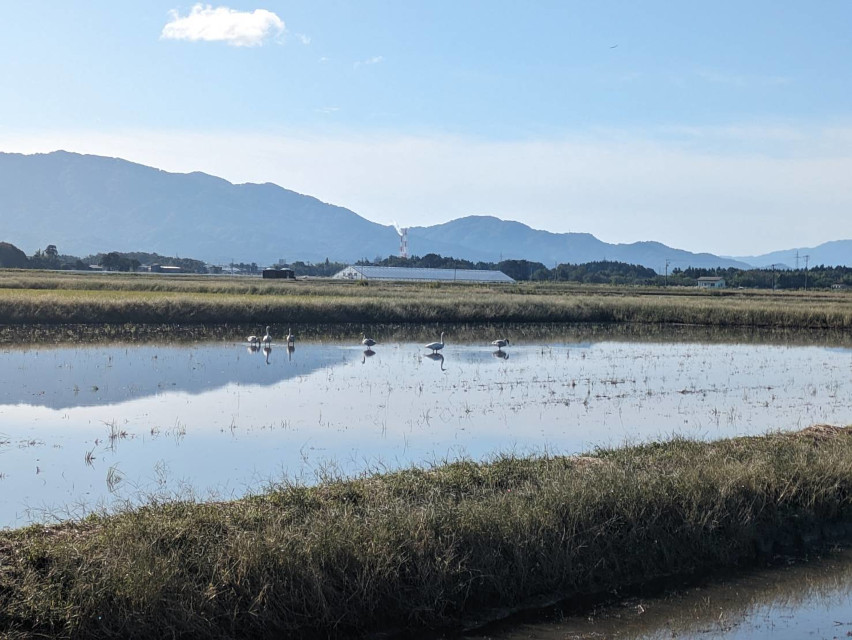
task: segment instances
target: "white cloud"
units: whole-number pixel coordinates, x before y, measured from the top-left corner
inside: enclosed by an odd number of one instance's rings
[[[303,45],[309,45],[311,42],[311,37],[305,34],[296,33],[295,36]]]
[[[354,63],[354,67],[357,68],[364,65],[371,65],[378,64],[384,61],[383,56],[375,56],[362,61],[357,61]]]
[[[181,17],[176,9],[169,12],[171,20],[163,27],[161,38],[165,39],[194,41],[219,41],[234,46],[258,46],[271,37],[282,35],[286,32],[285,24],[275,13],[263,9],[259,9],[249,12],[235,10],[225,7],[215,7],[199,3],[194,5],[187,16]]]
[[[459,136],[416,136],[375,132],[362,135],[320,136],[242,132],[133,131],[117,134],[94,132],[45,132],[27,134],[0,127],[0,151],[33,153],[61,149],[119,157],[176,172],[202,171],[236,182],[269,182],[349,208],[368,219],[388,225],[396,220],[403,226],[429,225],[472,214],[488,214],[556,232],[589,232],[608,242],[660,241],[678,248],[729,255],[749,255],[852,237],[848,212],[852,210],[852,126],[820,127],[790,125],[784,131],[733,124],[727,128],[690,129],[691,140],[660,138],[656,132],[607,130],[546,140],[491,141]],[[733,149],[726,142],[739,134],[745,141]]]

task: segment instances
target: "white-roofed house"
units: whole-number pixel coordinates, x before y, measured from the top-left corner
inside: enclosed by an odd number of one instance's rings
[[[724,288],[726,285],[724,278],[720,277],[701,277],[697,280],[699,288]]]
[[[444,282],[515,283],[515,280],[500,271],[490,270],[419,268],[372,266],[350,265],[333,276],[334,279],[354,280],[383,281]]]

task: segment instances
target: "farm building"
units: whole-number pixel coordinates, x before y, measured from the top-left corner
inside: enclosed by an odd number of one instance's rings
[[[478,270],[456,269],[392,267],[374,266],[349,266],[333,276],[334,279],[380,281],[463,282],[498,283],[512,283],[516,281],[499,270]]]
[[[262,277],[267,279],[271,278],[284,279],[295,279],[295,275],[294,270],[290,269],[267,268],[262,270]]]
[[[721,277],[700,277],[697,282],[699,288],[724,288],[726,285],[725,280]]]
[[[143,266],[139,268],[144,271],[148,271],[152,273],[183,273],[183,269],[178,266],[156,264],[152,264],[148,266]]]

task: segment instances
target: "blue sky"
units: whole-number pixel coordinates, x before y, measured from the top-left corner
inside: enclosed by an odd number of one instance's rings
[[[0,151],[32,153],[58,149],[115,156],[173,171],[205,171],[235,182],[270,182],[350,208],[370,220],[409,226],[432,224],[471,214],[489,214],[548,230],[589,232],[610,243],[653,239],[694,251],[744,255],[852,237],[852,3],[768,1],[699,3],[647,2],[395,2],[357,1],[178,3],[157,1],[36,1],[5,3],[0,31]]]

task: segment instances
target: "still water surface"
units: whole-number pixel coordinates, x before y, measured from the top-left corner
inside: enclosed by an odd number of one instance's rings
[[[425,464],[462,456],[480,459],[501,451],[571,453],[676,435],[706,439],[805,427],[814,423],[852,424],[852,349],[823,346],[678,342],[574,341],[539,339],[496,352],[486,342],[454,344],[449,335],[443,352],[432,358],[420,343],[397,341],[380,344],[366,354],[360,344],[328,340],[300,343],[290,352],[285,345],[273,345],[270,352],[250,351],[245,344],[220,342],[177,346],[116,344],[89,346],[4,348],[0,373],[0,528],[83,514],[92,509],[153,494],[228,498],[254,491],[285,476],[311,482],[328,465],[348,475],[369,469]]]
[[[852,637],[852,550],[843,550],[806,563],[795,563],[693,586],[668,594],[646,598],[636,597],[580,615],[551,612],[545,617],[551,620],[528,624],[517,622],[467,636],[470,640],[598,640],[605,638],[623,640],[667,640],[673,638],[684,640],[832,640]]]

